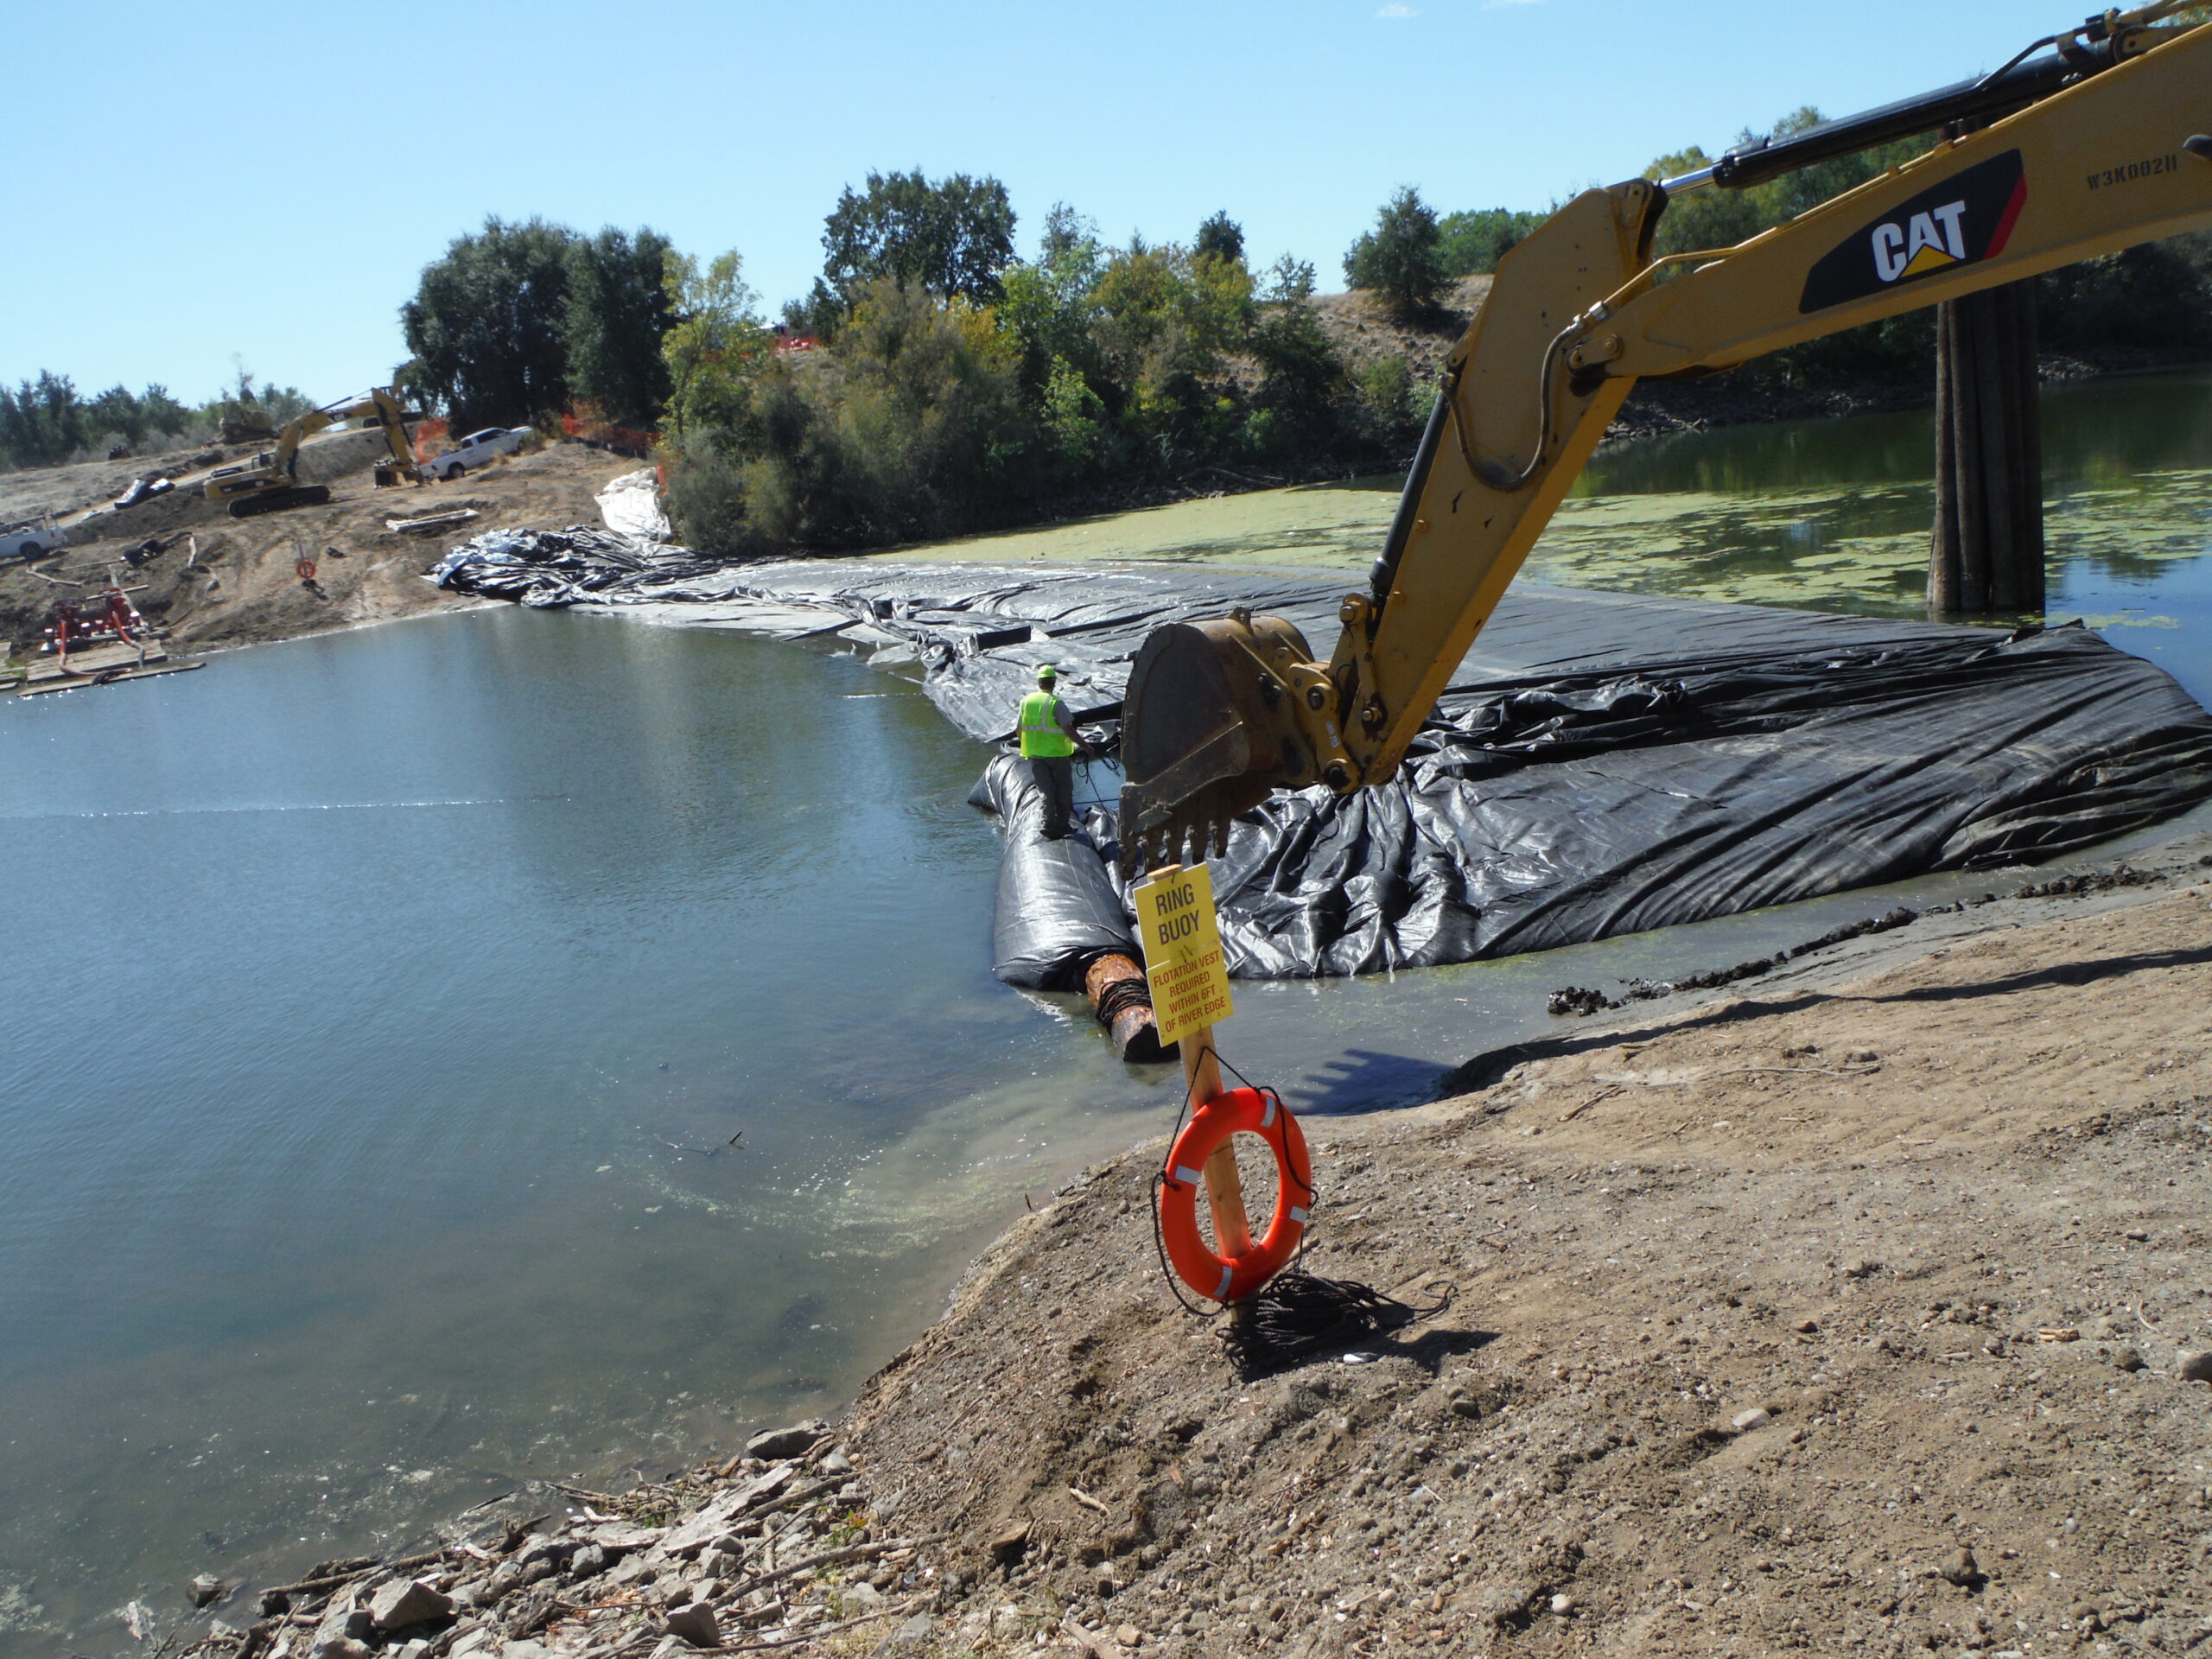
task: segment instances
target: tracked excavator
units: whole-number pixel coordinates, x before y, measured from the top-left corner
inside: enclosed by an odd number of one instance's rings
[[[276,448],[242,465],[216,469],[207,479],[204,491],[208,499],[227,504],[229,514],[240,518],[330,500],[328,486],[298,482],[298,450],[306,439],[347,418],[373,418],[382,432],[400,476],[417,483],[425,481],[414,457],[401,404],[391,388],[376,388],[361,398],[311,410],[285,425],[276,435]]]
[[[1154,630],[1135,658],[1122,708],[1122,872],[1225,848],[1230,820],[1279,790],[1323,785],[1342,794],[1388,779],[1637,379],[1708,375],[1765,353],[2162,237],[2212,226],[2212,27],[2197,7],[2159,3],[2108,12],[2033,44],[1994,73],[1781,138],[1746,142],[1697,173],[1656,182],[1641,178],[1579,195],[1505,256],[1467,331],[1447,354],[1437,398],[1368,586],[1343,598],[1340,635],[1325,662],[1287,620],[1245,613]],[[1929,151],[1740,245],[1653,258],[1653,241],[1669,202],[1694,190],[1745,188],[1827,159],[1927,133],[1939,135]]]

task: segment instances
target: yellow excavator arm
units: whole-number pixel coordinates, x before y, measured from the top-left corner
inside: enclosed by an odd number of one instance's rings
[[[400,401],[390,388],[376,388],[361,398],[311,410],[287,423],[277,435],[275,448],[241,466],[219,468],[209,475],[204,491],[210,499],[227,502],[232,516],[242,517],[329,500],[327,486],[298,484],[297,452],[305,440],[347,418],[374,418],[402,476],[420,483],[423,478],[411,450]]]
[[[1471,326],[1447,357],[1440,394],[1368,589],[1342,601],[1342,633],[1325,665],[1287,620],[1249,615],[1159,628],[1137,652],[1123,705],[1122,831],[1124,868],[1225,843],[1228,821],[1278,788],[1324,783],[1341,792],[1389,778],[1638,378],[1705,374],[1776,349],[2212,222],[2212,24],[2165,23],[2178,3],[2108,14],[2038,44],[1997,74],[1778,142],[1743,146],[1701,173],[1658,184],[1641,179],[1580,194],[1505,256]],[[1669,197],[1696,188],[1744,187],[1815,161],[1943,127],[1934,149],[1739,245],[1653,260],[1651,242]]]

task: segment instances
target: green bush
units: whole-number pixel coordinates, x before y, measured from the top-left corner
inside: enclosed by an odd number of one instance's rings
[[[1375,292],[1401,313],[1414,314],[1431,309],[1448,277],[1442,250],[1442,236],[1437,214],[1422,201],[1416,188],[1403,186],[1379,212],[1375,229],[1359,237],[1343,261],[1346,277],[1353,287]]]
[[[1445,271],[1452,277],[1495,272],[1499,259],[1543,222],[1548,214],[1496,207],[1491,209],[1464,211],[1445,216],[1439,223],[1440,256]]]
[[[1376,441],[1395,445],[1417,431],[1427,414],[1427,397],[1416,388],[1409,364],[1402,355],[1394,355],[1370,361],[1360,368],[1357,378],[1362,413],[1368,430]]]
[[[953,534],[1017,516],[1034,500],[1028,491],[1049,447],[1037,416],[1022,397],[1017,351],[987,309],[884,278],[860,291],[835,350],[798,365],[769,360],[749,378],[743,428],[710,429],[685,442],[676,468],[689,492],[677,504],[687,524],[709,529],[725,550],[787,546],[833,550]]]
[[[1349,386],[1344,366],[1331,339],[1309,304],[1286,301],[1266,308],[1253,326],[1246,347],[1262,369],[1263,378],[1256,399],[1261,412],[1272,416],[1286,435],[1318,436],[1332,428]]]
[[[727,433],[700,429],[679,443],[672,442],[663,452],[669,462],[666,508],[676,536],[683,544],[725,557],[747,556],[770,550],[748,517],[747,462],[732,449]]]
[[[1280,459],[1290,448],[1294,438],[1290,423],[1275,410],[1262,407],[1252,410],[1244,418],[1240,446],[1244,459],[1268,464]]]
[[[1105,405],[1081,372],[1063,358],[1054,358],[1044,394],[1043,414],[1052,449],[1065,474],[1073,482],[1084,482],[1103,469],[1115,450],[1114,435]]]

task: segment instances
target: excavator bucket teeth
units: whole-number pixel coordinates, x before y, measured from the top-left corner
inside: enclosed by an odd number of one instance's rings
[[[1264,733],[1257,742],[1230,673],[1238,646],[1196,626],[1173,623],[1153,632],[1135,658],[1125,696],[1121,752],[1127,779],[1121,795],[1121,868],[1125,877],[1151,864],[1205,857],[1209,848],[1225,848],[1230,819],[1268,797],[1273,767],[1255,768],[1255,749],[1272,750]]]

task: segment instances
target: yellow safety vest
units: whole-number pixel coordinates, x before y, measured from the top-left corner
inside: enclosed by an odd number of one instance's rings
[[[1057,722],[1060,700],[1053,694],[1039,690],[1025,696],[1021,705],[1020,721],[1020,754],[1025,758],[1065,758],[1075,753],[1073,741]]]

